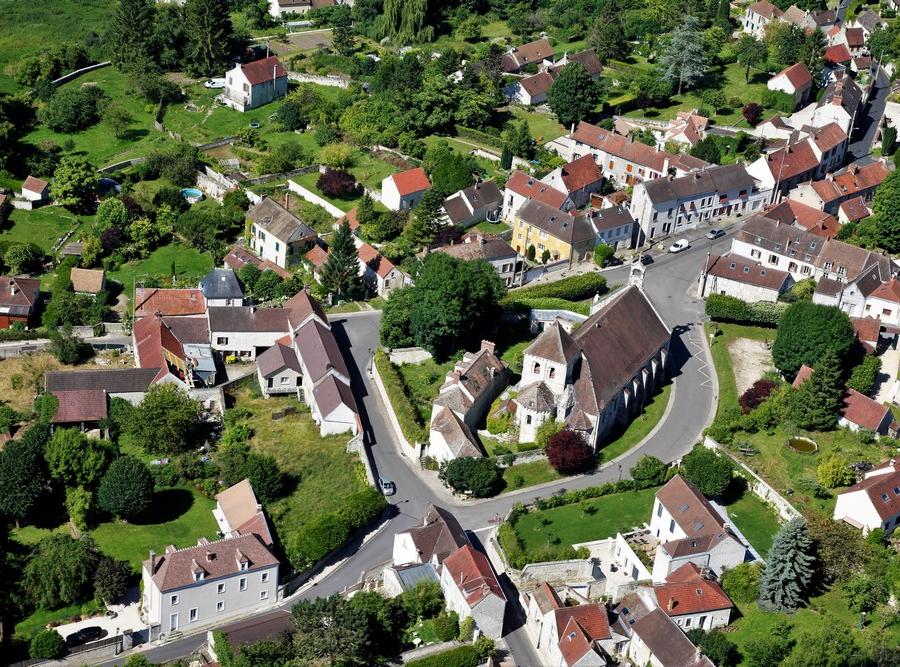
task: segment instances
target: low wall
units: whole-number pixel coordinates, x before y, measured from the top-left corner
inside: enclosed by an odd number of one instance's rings
[[[498,162],[501,160],[501,155],[495,153],[481,148],[476,148],[470,151],[471,155]],[[512,167],[523,169],[530,169],[531,165],[527,160],[513,156],[512,161]]]
[[[140,157],[118,162],[98,169],[98,173],[105,174],[111,173],[126,168],[135,164],[139,164],[144,162],[146,158]]]
[[[105,61],[100,63],[94,64],[74,71],[52,81],[55,88],[66,83],[86,73],[110,66],[112,61]]]
[[[264,175],[256,178],[247,180],[244,184],[248,187],[259,185],[271,182],[318,171],[320,167],[317,165],[313,165],[304,167],[286,172],[275,174]]]
[[[197,146],[198,150],[203,151],[209,150],[230,144],[233,142],[236,137],[232,135],[228,136],[209,143]]]
[[[364,433],[361,432],[348,441],[346,448],[347,453],[358,453],[365,469],[367,480],[370,486],[375,486],[376,481],[374,476],[373,467],[370,450],[365,446]]]
[[[436,643],[407,651],[401,654],[401,660],[405,663],[424,658],[433,655],[445,652],[463,645],[461,642],[455,641],[450,642]]]
[[[202,171],[197,171],[196,185],[201,190],[220,203],[229,188],[225,187],[216,180],[210,177]]]
[[[329,202],[291,180],[288,180],[288,189],[298,194],[306,200],[323,208],[336,218],[342,218],[346,213]]]
[[[311,83],[333,87],[346,88],[350,85],[348,80],[330,76],[323,76],[297,72],[288,72],[288,76],[289,80],[305,83]]]
[[[764,501],[773,505],[778,509],[780,519],[789,520],[801,516],[800,512],[772,487],[728,450],[707,435],[703,444],[708,448],[716,450],[732,459],[750,478],[750,489]]]

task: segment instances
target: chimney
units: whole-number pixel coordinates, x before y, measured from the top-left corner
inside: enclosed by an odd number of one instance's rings
[[[452,377],[454,382],[459,383],[461,380],[461,375],[462,377],[461,371],[455,369],[452,373]]]
[[[669,601],[667,607],[668,611],[671,612],[674,610],[675,604],[675,598],[672,596],[670,596]]]
[[[481,340],[481,350],[488,350],[491,354],[495,354],[495,343],[487,340]]]
[[[156,570],[156,554],[155,550],[150,550],[150,572],[151,576],[155,574]]]
[[[462,586],[464,582],[464,573],[462,572],[460,572],[459,579],[459,585]]]
[[[430,515],[431,513],[430,508],[426,513],[423,518],[423,526],[427,526],[430,525]]]
[[[214,553],[208,550],[206,552],[206,562],[212,562],[214,559]]]

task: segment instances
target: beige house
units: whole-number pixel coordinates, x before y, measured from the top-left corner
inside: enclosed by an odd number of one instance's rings
[[[466,544],[444,560],[440,580],[441,588],[444,594],[447,608],[457,613],[461,620],[471,617],[480,631],[487,636],[496,639],[502,636],[503,624],[507,601],[490,563],[485,555]]]

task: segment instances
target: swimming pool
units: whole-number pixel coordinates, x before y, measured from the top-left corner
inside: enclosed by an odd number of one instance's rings
[[[191,204],[197,203],[203,199],[203,194],[200,190],[193,188],[189,188],[185,189],[182,189],[181,193],[184,198]]]

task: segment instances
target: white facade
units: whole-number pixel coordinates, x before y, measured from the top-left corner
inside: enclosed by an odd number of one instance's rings
[[[505,600],[491,593],[487,593],[478,603],[470,607],[463,592],[452,578],[452,574],[445,566],[441,573],[440,582],[445,598],[446,608],[459,614],[460,621],[472,616],[477,627],[482,633],[491,638],[498,639],[502,636],[503,622],[506,606]]]
[[[665,548],[665,542],[661,543],[657,548],[652,571],[652,578],[654,582],[664,582],[671,573],[688,563],[692,563],[701,568],[708,568],[717,575],[721,575],[724,569],[732,569],[745,561],[747,550],[745,546],[727,534],[724,538],[705,551],[696,551],[674,556],[670,555]],[[679,546],[683,548],[688,545],[679,542]],[[709,541],[703,538],[698,538],[697,543],[701,541]]]
[[[269,80],[254,84],[250,80],[243,69],[248,66],[238,65],[226,73],[226,83],[224,92],[221,98],[224,103],[241,112],[247,111],[265,105],[287,95],[288,81],[286,73]]]

